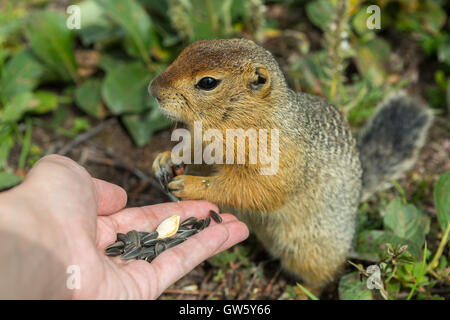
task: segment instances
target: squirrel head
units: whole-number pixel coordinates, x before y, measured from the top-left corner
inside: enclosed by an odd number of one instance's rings
[[[266,50],[250,40],[242,39],[226,39],[222,40],[203,40],[195,42],[184,49],[175,61],[152,81],[149,87],[149,93],[157,99],[163,113],[174,120],[183,122],[189,126],[193,125],[194,121],[202,121],[204,127],[217,128],[240,128],[259,127],[270,118],[266,116],[276,104],[274,100],[287,90],[285,78],[273,56]]]

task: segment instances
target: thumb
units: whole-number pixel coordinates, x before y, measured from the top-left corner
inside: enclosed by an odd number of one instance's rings
[[[127,195],[124,189],[119,186],[100,179],[92,178],[96,190],[97,196],[98,210],[97,208],[98,215],[109,215],[115,213],[124,208],[127,202]]]

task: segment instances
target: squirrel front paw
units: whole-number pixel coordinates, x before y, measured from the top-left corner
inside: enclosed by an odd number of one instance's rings
[[[205,197],[206,191],[210,185],[212,177],[204,177],[185,175],[179,175],[174,178],[169,182],[168,186],[168,190],[175,196],[184,200],[204,199]]]
[[[168,193],[168,185],[169,181],[171,181],[173,177],[182,174],[184,171],[184,164],[174,165],[171,158],[172,155],[170,151],[168,151],[158,154],[153,163],[152,167],[155,177],[159,182],[164,191]]]

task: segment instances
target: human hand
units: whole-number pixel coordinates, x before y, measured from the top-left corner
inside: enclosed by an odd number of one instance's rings
[[[67,298],[96,299],[155,299],[169,286],[207,258],[220,252],[247,238],[249,229],[231,214],[222,214],[223,224],[214,224],[180,244],[163,252],[150,263],[142,260],[122,260],[118,257],[107,257],[104,253],[105,247],[115,241],[117,232],[125,233],[133,229],[140,231],[154,231],[162,220],[175,214],[180,215],[181,221],[191,216],[206,217],[210,209],[217,210],[216,206],[204,201],[190,201],[124,209],[127,199],[125,191],[116,185],[91,177],[85,169],[68,158],[52,155],[38,161],[21,185],[0,195],[0,242],[7,245],[0,249],[0,278],[2,283],[0,298]],[[69,290],[66,284],[68,278],[67,269],[69,265],[80,267],[80,289]],[[13,255],[18,259],[5,259]]]

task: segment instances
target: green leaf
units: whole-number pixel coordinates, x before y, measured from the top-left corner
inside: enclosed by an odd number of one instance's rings
[[[348,274],[347,274],[340,279],[338,291],[340,300],[373,300],[372,291],[367,288],[365,281],[361,282],[359,276],[359,272],[353,272]]]
[[[436,211],[437,218],[442,230],[446,230],[448,223],[450,223],[450,171],[447,171],[439,177],[435,185],[434,192],[434,199]]]
[[[381,260],[386,258],[387,243],[389,243],[395,246],[408,245],[408,251],[414,259],[418,259],[421,253],[419,247],[415,243],[411,241],[397,236],[391,233],[386,231],[376,230],[365,230],[360,233],[357,237],[356,242],[356,251],[360,254],[360,258],[375,261]]]
[[[381,38],[375,38],[375,39],[362,43],[357,47],[357,54],[355,57],[357,67],[360,73],[364,75],[365,78],[369,79],[371,83],[375,86],[380,86],[385,84],[385,80],[387,76],[384,66],[388,62],[391,50],[388,42]]]
[[[19,121],[22,117],[32,106],[37,105],[37,103],[34,98],[33,94],[30,92],[24,92],[13,97],[10,102],[6,104],[2,115],[1,115],[0,123],[6,123],[15,122]]]
[[[430,224],[430,218],[418,209],[413,204],[403,204],[400,198],[391,200],[387,207],[383,219],[385,230],[391,231],[393,234],[402,238],[410,240],[417,244],[420,249],[425,242],[425,235],[429,232]]]
[[[1,116],[0,121],[3,123],[10,123],[19,121],[25,113],[30,112],[41,114],[51,111],[57,108],[58,104],[58,97],[54,94],[50,92],[44,91],[38,91],[34,93],[30,92],[24,92],[19,94],[15,96],[6,104],[2,115]]]
[[[24,15],[27,13],[23,11],[25,10],[20,10],[20,9],[12,11],[6,10],[6,12],[2,10],[4,12],[0,12],[0,43],[5,42],[10,38],[16,36],[22,30],[24,23]]]
[[[7,161],[10,153],[10,151],[14,144],[13,131],[13,126],[9,125],[3,125],[5,124],[1,125],[0,126],[0,169],[4,169],[7,165]]]
[[[20,183],[22,180],[20,177],[10,172],[2,171],[4,172],[0,172],[0,190],[1,190],[12,187]]]
[[[110,51],[105,52],[101,52],[100,60],[99,63],[99,67],[107,73],[108,72],[112,71],[118,67],[120,65],[126,64],[130,62],[129,58],[122,51],[118,51],[120,52],[108,50]]]
[[[431,2],[427,2],[426,10],[421,11],[421,17],[422,22],[431,33],[437,34],[439,31],[445,24],[447,16],[443,8],[438,5]]]
[[[103,83],[102,90],[102,96],[108,108],[115,114],[129,113],[130,112],[135,113],[144,111],[145,107],[145,103],[144,99],[147,99],[149,95],[147,91],[147,87],[150,81],[151,75],[145,67],[139,62],[118,65],[117,68],[108,72]]]
[[[401,30],[423,32],[423,33],[427,32],[431,34],[436,35],[445,24],[446,20],[446,14],[443,8],[441,8],[439,4],[432,1],[418,1],[419,6],[416,10],[412,12],[405,10],[400,10],[396,22],[397,27]]]
[[[84,83],[77,88],[75,92],[75,101],[78,107],[90,115],[97,118],[101,118],[105,115],[105,111],[101,99],[101,89],[102,83],[100,79],[89,79]]]
[[[121,0],[95,0],[98,5],[103,8],[106,13],[110,17],[124,28],[128,36],[133,47],[132,52],[143,60],[147,65],[150,61],[150,54],[149,52],[153,35],[153,30],[151,21],[145,11],[139,3],[134,0],[129,0],[125,1]]]
[[[359,35],[364,35],[364,34],[373,32],[373,30],[369,29],[367,26],[367,20],[370,14],[367,11],[368,6],[362,6],[358,11],[353,17],[352,22],[353,27]]]
[[[448,64],[446,65],[450,65],[450,40],[449,40],[446,42],[440,43],[437,49],[437,53],[438,59],[439,61]]]
[[[22,51],[9,60],[3,70],[0,83],[0,93],[1,101],[5,104],[16,95],[26,91],[32,91],[37,87],[39,79],[42,75],[44,71],[43,67],[29,51]]]
[[[171,121],[161,114],[158,108],[153,108],[153,109],[142,114],[128,115],[122,116],[122,120],[125,126],[131,135],[137,146],[144,146],[150,139],[152,135],[155,131],[163,129],[168,127],[171,123]]]
[[[33,113],[42,114],[47,113],[54,110],[58,107],[58,96],[52,92],[46,91],[40,90],[42,91],[38,91],[34,92],[34,96],[37,101],[37,105],[31,107],[29,111],[32,111]]]
[[[334,11],[334,7],[330,1],[326,0],[316,0],[307,4],[306,8],[306,12],[308,17],[315,25],[323,30],[331,23],[333,16]]]
[[[96,43],[113,39],[123,35],[124,34],[123,30],[119,30],[120,28],[114,25],[112,21],[108,18],[104,10],[95,1],[87,0],[78,4],[80,8],[80,23],[82,28],[77,31],[83,44],[87,46]]]
[[[68,81],[70,80],[75,81],[77,78],[77,67],[73,47],[73,32],[66,27],[66,20],[64,16],[54,11],[48,10],[34,12],[30,17],[27,27],[26,34],[33,50],[40,59],[52,70],[58,74],[63,80]]]

